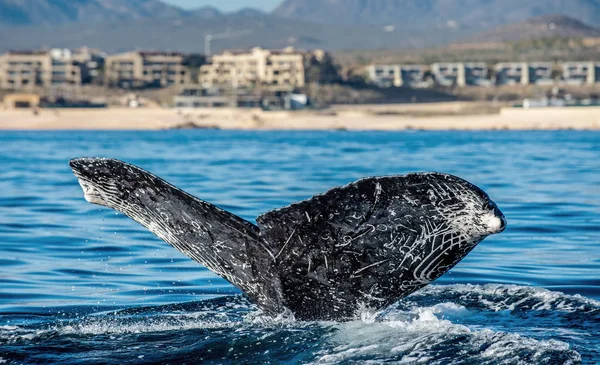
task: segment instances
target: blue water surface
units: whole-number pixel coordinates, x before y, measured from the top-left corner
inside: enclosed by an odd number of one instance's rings
[[[550,364],[600,363],[600,133],[587,131],[501,132],[287,132],[161,131],[157,132],[0,132],[0,363],[290,363],[366,363],[497,364],[501,363]],[[367,313],[352,322],[292,322],[267,319],[235,287],[183,255],[122,214],[86,202],[67,160],[85,156],[115,157],[139,165],[187,191],[251,221],[261,213],[366,176],[400,174],[416,171],[439,171],[457,175],[485,189],[509,219],[506,232],[488,238],[451,271],[433,284],[391,307],[376,319]]]

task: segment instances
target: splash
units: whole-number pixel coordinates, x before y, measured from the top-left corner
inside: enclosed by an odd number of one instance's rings
[[[595,323],[600,323],[600,303],[581,296],[573,296],[538,288],[508,285],[451,285],[430,287],[420,291],[382,313],[372,313],[366,309],[355,321],[343,323],[333,322],[303,322],[284,316],[277,318],[267,317],[244,297],[236,296],[174,305],[134,308],[65,319],[58,317],[27,319],[11,318],[11,322],[0,326],[0,347],[7,349],[2,355],[4,359],[26,362],[49,361],[51,355],[39,350],[51,345],[70,349],[67,359],[77,359],[92,353],[102,353],[106,361],[126,359],[151,362],[234,362],[252,358],[259,362],[328,363],[369,363],[392,362],[402,364],[458,364],[467,361],[480,364],[510,363],[529,364],[549,363],[556,364],[572,364],[589,361],[599,355],[589,350],[589,343],[600,337],[600,333]],[[164,354],[156,353],[156,347],[167,349]],[[119,353],[110,352],[115,348],[121,349]]]

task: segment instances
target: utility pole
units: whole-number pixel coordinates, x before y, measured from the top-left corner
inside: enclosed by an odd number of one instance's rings
[[[211,46],[213,40],[234,38],[245,35],[251,33],[253,29],[245,29],[247,30],[233,31],[229,31],[222,33],[211,34],[211,33],[205,35],[205,56],[208,57],[211,55]]]

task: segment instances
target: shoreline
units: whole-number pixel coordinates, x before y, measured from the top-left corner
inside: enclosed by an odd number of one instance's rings
[[[257,109],[172,109],[150,108],[131,109],[126,108],[86,109],[40,109],[36,116],[32,110],[0,110],[0,130],[150,130],[183,129],[264,130],[355,130],[359,131],[448,130],[600,130],[600,107],[557,107],[524,109],[518,108],[478,108],[475,103],[463,102],[448,103],[415,104],[359,105],[338,106],[322,111],[298,111],[294,112],[280,111],[267,112]]]

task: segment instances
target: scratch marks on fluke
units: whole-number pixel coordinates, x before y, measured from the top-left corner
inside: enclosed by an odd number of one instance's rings
[[[359,307],[365,306],[375,310],[382,309],[436,279],[456,264],[482,240],[488,235],[501,232],[506,224],[503,214],[481,189],[455,176],[438,173],[424,173],[362,179],[286,207],[268,212],[257,218],[258,226],[188,194],[154,175],[135,166],[113,159],[86,158],[72,160],[70,164],[82,187],[88,201],[121,211],[182,252],[240,288],[268,314],[292,313],[297,319],[308,320],[322,319],[335,320],[352,318]]]

